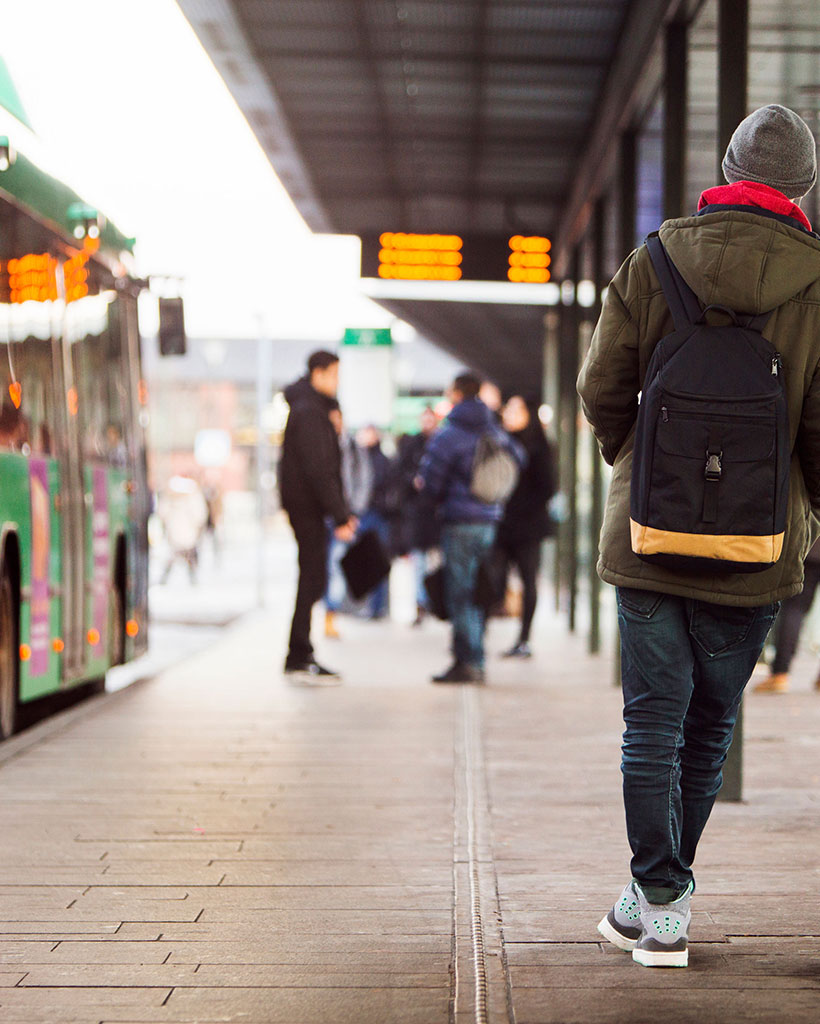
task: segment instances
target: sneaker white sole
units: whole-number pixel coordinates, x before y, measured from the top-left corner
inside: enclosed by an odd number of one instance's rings
[[[606,915],[598,925],[597,929],[600,934],[610,942],[620,949],[627,952],[634,950],[637,940],[630,939],[624,936],[615,929],[610,923]]]
[[[338,686],[342,684],[341,677],[319,677],[313,676],[307,673],[290,673],[285,676],[287,682],[291,685],[309,688]]]
[[[633,959],[636,963],[646,967],[675,967],[684,968],[688,966],[688,950],[664,952],[634,948],[632,953]]]

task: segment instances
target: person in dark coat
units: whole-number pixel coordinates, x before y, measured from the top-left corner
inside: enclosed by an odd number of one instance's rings
[[[427,613],[427,597],[423,580],[427,572],[427,553],[439,545],[441,530],[434,503],[429,496],[417,488],[416,483],[422,459],[428,443],[438,427],[438,418],[431,406],[425,406],[420,418],[420,433],[404,435],[399,442],[396,464],[398,507],[399,514],[396,529],[395,547],[399,555],[409,555],[414,569],[417,611],[413,626],[420,626]]]
[[[503,411],[503,425],[508,432],[526,451],[528,458],[517,485],[506,506],[497,537],[497,545],[504,553],[508,565],[516,565],[523,587],[523,603],[520,634],[516,643],[503,657],[529,658],[531,654],[529,643],[530,630],[537,602],[537,580],[542,540],[554,532],[547,505],[557,489],[554,454],[538,418],[538,403],[516,395],[508,400]]]
[[[356,440],[369,463],[372,480],[372,489],[367,508],[361,518],[360,527],[362,532],[370,530],[375,532],[386,549],[390,548],[390,504],[389,497],[391,466],[390,461],[381,448],[381,437],[377,427],[370,425],[361,430]],[[366,603],[367,615],[370,619],[377,620],[387,616],[389,609],[389,583],[386,579],[377,585],[368,597]]]
[[[338,675],[316,663],[310,637],[311,614],[314,603],[322,598],[327,585],[328,543],[327,519],[333,522],[337,539],[349,542],[355,537],[357,522],[350,513],[343,491],[338,436],[329,414],[339,406],[336,401],[339,363],[337,356],[324,350],[311,354],[308,363],[308,375],[287,388],[285,394],[290,410],[283,443],[279,474],[281,502],[289,517],[299,549],[299,580],[285,673],[295,681],[324,683],[338,680]]]
[[[429,441],[421,463],[419,475],[424,491],[437,503],[442,521],[442,547],[444,555],[444,583],[447,608],[453,628],[453,665],[432,679],[436,683],[484,683],[484,637],[486,622],[485,610],[477,604],[474,596],[479,568],[493,546],[502,511],[501,503],[486,504],[472,493],[473,468],[479,441],[486,434],[493,434],[521,465],[525,457],[520,448],[495,422],[493,414],[478,397],[481,379],[470,372],[457,377],[450,391],[453,408],[444,426]]]
[[[753,693],[784,693],[790,690],[790,671],[791,663],[796,652],[804,620],[810,611],[820,584],[820,541],[816,541],[810,550],[804,562],[804,582],[802,592],[783,601],[775,629],[776,639],[774,660],[772,664],[770,676],[753,687]],[[815,690],[820,690],[820,673],[814,683]]]

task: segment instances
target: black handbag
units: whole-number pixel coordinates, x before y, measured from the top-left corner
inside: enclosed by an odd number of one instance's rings
[[[444,575],[444,565],[441,566],[424,576],[424,586],[428,601],[428,610],[439,619],[446,621],[449,617],[446,605]]]
[[[380,539],[375,531],[366,531],[354,542],[339,562],[346,580],[349,592],[355,600],[361,600],[389,575],[391,563]]]
[[[480,564],[473,593],[473,599],[476,605],[483,609],[488,613],[503,602],[505,598],[508,574],[508,564],[506,555],[501,548],[494,546],[488,553]]]

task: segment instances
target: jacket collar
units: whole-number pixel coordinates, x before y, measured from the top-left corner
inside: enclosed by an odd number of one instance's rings
[[[729,205],[734,207],[743,206],[757,207],[794,220],[804,229],[811,232],[811,224],[802,209],[782,193],[769,186],[756,182],[743,180],[735,183],[711,188],[703,192],[699,200],[698,211],[702,212],[706,207],[717,205],[724,206]]]

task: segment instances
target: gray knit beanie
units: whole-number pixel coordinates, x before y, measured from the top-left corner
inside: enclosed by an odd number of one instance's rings
[[[757,109],[743,120],[734,131],[722,163],[723,174],[729,183],[746,180],[765,184],[785,194],[789,199],[796,199],[805,195],[815,185],[817,174],[817,161],[815,140],[807,124],[793,110],[777,104],[771,104]]]

